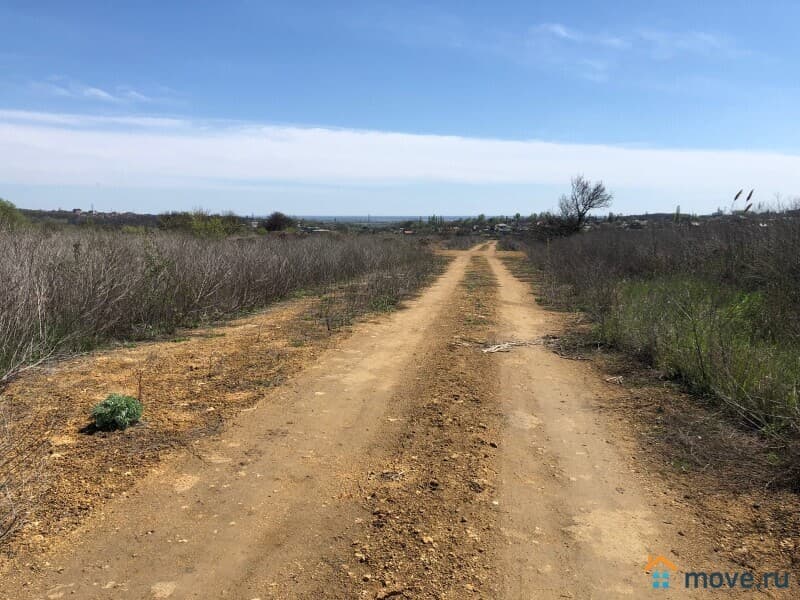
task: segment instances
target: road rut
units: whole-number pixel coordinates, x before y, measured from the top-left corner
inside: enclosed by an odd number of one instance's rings
[[[500,500],[505,507],[500,526],[506,540],[501,561],[503,598],[642,598],[649,590],[662,598],[672,597],[669,590],[650,590],[643,569],[649,555],[664,554],[674,562],[678,559],[669,551],[686,545],[664,521],[673,523],[670,509],[657,510],[615,442],[615,434],[597,411],[596,399],[613,397],[613,390],[583,363],[562,358],[541,345],[522,346],[500,357],[499,368],[506,424],[501,471]],[[559,331],[558,316],[539,307],[533,299],[529,285],[513,277],[494,252],[488,259],[499,284],[499,338],[506,340],[534,341]]]

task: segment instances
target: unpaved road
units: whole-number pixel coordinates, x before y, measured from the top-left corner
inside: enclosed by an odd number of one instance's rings
[[[558,329],[559,316],[537,308],[528,285],[512,277],[492,245],[459,254],[435,284],[400,312],[357,326],[352,335],[238,417],[223,435],[196,443],[193,453],[163,464],[128,495],[114,500],[58,545],[42,570],[18,569],[0,581],[0,598],[226,598],[247,600],[273,598],[676,598],[682,591],[652,590],[644,567],[648,554],[663,554],[680,565],[704,566],[710,543],[679,534],[675,524],[682,520],[665,490],[638,471],[630,447],[618,441],[619,430],[595,405],[613,398],[615,391],[584,363],[562,359],[539,345],[518,346],[508,353],[481,353],[484,344],[512,340],[533,342]]]
[[[508,421],[503,443],[501,501],[508,507],[500,524],[507,540],[500,568],[505,598],[569,598],[643,597],[647,591],[643,568],[648,555],[666,554],[673,562],[679,560],[668,551],[686,546],[662,526],[670,518],[652,506],[661,500],[648,498],[630,472],[629,464],[614,446],[615,434],[597,413],[594,402],[610,393],[606,384],[579,362],[566,360],[539,345],[501,356],[500,366],[503,406]],[[533,304],[529,286],[515,278],[493,256],[489,259],[500,286],[500,338],[532,340],[557,330],[557,317]]]

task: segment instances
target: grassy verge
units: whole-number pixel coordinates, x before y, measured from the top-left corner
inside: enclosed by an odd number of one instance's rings
[[[764,321],[764,294],[758,291],[746,292],[727,286],[690,277],[675,276],[620,282],[617,288],[617,297],[598,321],[596,331],[602,341],[631,353],[686,384],[693,392],[713,397],[721,401],[747,425],[774,437],[797,438],[800,434],[798,414],[798,386],[800,382],[800,347],[795,339],[777,340]]]
[[[317,308],[316,317],[331,331],[350,324],[361,315],[395,310],[402,301],[412,296],[421,288],[431,282],[435,276],[442,273],[449,259],[440,255],[430,255],[426,261],[399,265],[381,272],[371,273],[355,280],[331,285],[324,290]]]
[[[536,279],[540,301],[552,307],[581,311],[592,320],[591,341],[625,352],[677,382],[701,401],[721,407],[738,427],[761,434],[774,448],[773,459],[785,472],[779,479],[792,487],[800,487],[800,413],[798,393],[800,386],[800,311],[797,258],[792,255],[800,232],[800,223],[782,221],[773,228],[735,222],[708,225],[703,231],[675,228],[646,231],[598,231],[544,243],[528,243],[527,252]]]

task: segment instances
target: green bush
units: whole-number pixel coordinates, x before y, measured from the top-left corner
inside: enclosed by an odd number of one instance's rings
[[[595,324],[599,339],[639,358],[685,383],[689,389],[724,406],[742,426],[759,429],[781,444],[800,443],[800,229],[800,219],[793,213],[746,218],[701,220],[693,227],[654,223],[642,230],[603,227],[578,235],[528,244],[528,255],[539,270],[539,293],[545,303],[584,310]]]
[[[101,430],[106,430],[125,429],[132,424],[138,421],[141,417],[143,410],[142,404],[134,397],[118,394],[110,394],[106,399],[95,406],[92,411],[92,417],[94,418],[96,427]]]
[[[766,296],[760,291],[744,292],[730,286],[686,276],[672,276],[618,283],[615,302],[607,309],[604,320],[598,322],[597,332],[602,340],[639,357],[686,383],[695,392],[712,395],[722,400],[750,426],[775,432],[793,429],[800,434],[798,412],[800,381],[800,345],[791,337],[775,340],[775,330],[764,322]]]
[[[25,223],[26,219],[22,213],[17,209],[15,205],[8,201],[0,198],[0,228],[6,227],[11,228],[17,227]]]

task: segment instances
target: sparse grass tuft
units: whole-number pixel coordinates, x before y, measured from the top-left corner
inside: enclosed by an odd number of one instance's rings
[[[461,284],[469,293],[470,303],[469,307],[464,309],[464,322],[470,326],[480,326],[490,323],[493,308],[485,303],[487,295],[496,287],[496,281],[486,258],[482,256],[473,256],[466,271],[465,276]]]

